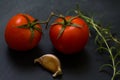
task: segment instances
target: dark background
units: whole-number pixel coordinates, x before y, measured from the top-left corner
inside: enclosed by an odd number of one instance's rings
[[[37,47],[29,51],[25,52],[19,52],[9,49],[4,39],[4,34],[5,28],[7,23],[11,17],[18,13],[27,13],[40,20],[46,20],[51,11],[64,14],[69,10],[75,8],[76,4],[79,4],[82,11],[86,14],[90,16],[93,16],[96,21],[101,23],[103,25],[107,26],[111,26],[111,31],[117,33],[119,33],[120,27],[119,28],[120,22],[120,1],[118,0],[1,0],[0,3],[0,80],[110,80],[111,76],[110,74],[102,73],[104,72],[99,72],[99,68],[102,64],[107,63],[107,61],[95,51],[96,47],[94,44],[94,39],[92,38],[91,37],[87,45],[84,50],[77,54],[70,56],[66,56],[56,51],[50,41],[48,34],[48,30],[43,29],[44,33],[42,39]],[[58,56],[61,61],[62,65],[63,72],[63,76],[60,76],[56,78],[52,78],[51,73],[45,70],[39,65],[33,63],[34,59],[42,55],[48,53],[52,53]],[[41,26],[44,27],[46,26]]]

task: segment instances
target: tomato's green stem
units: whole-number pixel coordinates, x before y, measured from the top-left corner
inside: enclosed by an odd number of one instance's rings
[[[20,28],[29,29],[31,33],[30,41],[31,43],[34,38],[34,30],[36,30],[41,33],[42,32],[41,28],[36,27],[37,24],[40,24],[36,18],[34,21],[30,21],[29,17],[27,16],[25,15],[27,14],[23,14],[23,15],[27,21],[27,23],[23,25],[19,26],[16,27]]]
[[[63,19],[64,23],[62,24],[67,25],[68,23],[68,22],[63,15],[58,15],[54,14],[53,16]]]

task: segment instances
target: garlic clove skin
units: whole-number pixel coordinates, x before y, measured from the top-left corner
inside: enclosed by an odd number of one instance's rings
[[[38,62],[40,64],[45,68],[53,73],[54,73],[53,76],[54,77],[55,77],[62,74],[61,65],[60,61],[55,55],[51,54],[46,54],[34,60],[34,63]]]

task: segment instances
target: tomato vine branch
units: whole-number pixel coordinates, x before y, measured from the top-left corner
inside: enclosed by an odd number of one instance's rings
[[[34,30],[36,30],[40,32],[42,31],[39,28],[35,27],[37,24],[46,24],[45,28],[47,29],[48,27],[48,25],[50,21],[53,18],[51,17],[55,17],[63,19],[63,22],[55,23],[51,24],[53,25],[58,24],[63,25],[63,26],[58,36],[58,38],[61,36],[64,31],[65,27],[69,25],[71,25],[77,27],[81,27],[81,26],[76,24],[72,24],[71,21],[76,18],[79,17],[83,18],[91,27],[89,27],[95,30],[97,34],[95,38],[95,42],[96,42],[98,46],[97,50],[102,50],[100,51],[104,50],[108,52],[106,53],[108,53],[110,57],[111,63],[105,64],[102,65],[100,69],[100,70],[104,68],[104,67],[108,67],[112,68],[113,72],[112,75],[111,80],[115,80],[116,78],[116,76],[120,75],[120,70],[118,70],[119,65],[120,67],[120,61],[116,58],[120,57],[120,49],[117,47],[120,47],[120,43],[119,39],[118,39],[112,35],[113,34],[109,31],[111,30],[105,27],[103,27],[97,24],[93,19],[94,18],[91,18],[85,15],[80,11],[79,7],[76,7],[78,8],[73,11],[77,14],[77,16],[70,18],[72,19],[66,20],[65,16],[61,15],[57,15],[53,12],[52,11],[50,15],[49,15],[47,20],[42,22],[42,21],[40,22],[36,19],[32,22],[31,23],[27,16],[23,15],[27,20],[28,22],[29,23],[21,26],[18,26],[18,28],[30,28],[31,34],[32,34],[31,36],[31,40],[33,39],[34,35]],[[110,45],[109,42],[115,43],[115,46]],[[115,53],[115,54],[113,53],[114,51]]]

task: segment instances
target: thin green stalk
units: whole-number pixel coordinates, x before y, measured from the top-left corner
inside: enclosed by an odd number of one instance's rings
[[[116,75],[117,70],[116,72],[116,67],[114,57],[111,49],[110,48],[109,44],[108,44],[106,39],[105,39],[104,35],[102,35],[101,31],[100,33],[100,28],[93,20],[93,19],[86,16],[81,13],[80,10],[78,10],[74,12],[76,13],[81,17],[88,23],[91,25],[92,25],[92,26],[95,30],[97,33],[101,38],[104,42],[104,43],[106,46],[108,50],[108,52],[110,55],[112,63],[113,74],[112,75],[111,80],[114,80]],[[110,38],[115,39],[113,37]],[[119,42],[118,40],[117,44]]]
[[[112,80],[114,80],[116,72],[116,70],[114,58],[111,50],[105,38],[104,37],[96,27],[97,26],[99,25],[95,25],[95,24],[92,20],[91,24],[94,26],[92,26],[96,31],[103,40],[107,48],[111,58],[112,62],[113,71],[113,75],[111,79]]]

